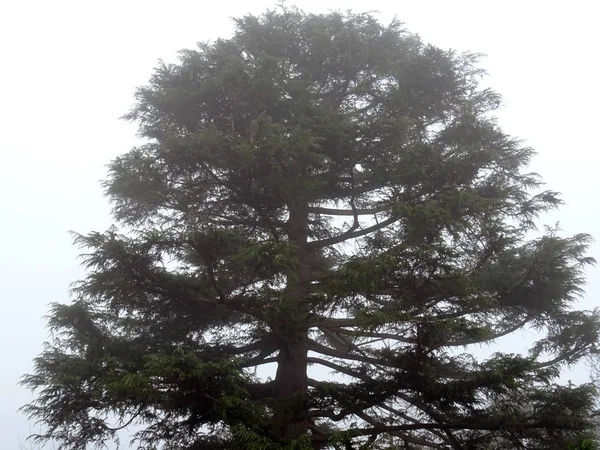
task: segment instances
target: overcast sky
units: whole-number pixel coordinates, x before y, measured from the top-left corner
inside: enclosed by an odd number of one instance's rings
[[[0,362],[0,445],[7,450],[15,449],[32,428],[16,410],[30,399],[30,394],[16,385],[21,375],[31,369],[31,360],[40,352],[47,333],[42,318],[50,302],[66,301],[68,285],[82,275],[67,231],[105,230],[110,224],[109,208],[98,184],[105,174],[105,164],[134,145],[134,127],[117,119],[131,107],[134,88],[146,82],[159,58],[172,62],[180,49],[194,47],[197,41],[230,35],[232,27],[229,18],[249,12],[260,13],[275,2],[262,0],[186,1],[119,1],[1,0],[0,5],[0,169],[1,218],[0,223]],[[559,221],[566,234],[588,232],[600,238],[600,213],[597,209],[600,190],[598,125],[600,100],[597,66],[597,47],[600,37],[594,0],[549,1],[415,0],[406,1],[298,0],[295,4],[312,13],[341,8],[360,12],[377,10],[385,22],[395,15],[423,39],[440,47],[486,53],[482,65],[491,73],[487,83],[505,96],[499,121],[506,131],[525,140],[540,153],[532,167],[545,177],[549,188],[562,192],[568,205],[542,221],[549,224]],[[600,270],[590,269],[587,295],[581,307],[595,308],[600,290]],[[512,351],[522,346],[523,334],[516,333],[500,350]],[[568,376],[575,381],[586,381],[587,374],[581,370]],[[593,247],[593,256],[600,257],[598,246]]]

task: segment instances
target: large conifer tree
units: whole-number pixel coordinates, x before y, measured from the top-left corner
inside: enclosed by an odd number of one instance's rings
[[[582,290],[588,235],[563,238],[551,229],[536,239],[530,237],[538,215],[561,204],[557,193],[541,190],[539,177],[525,171],[533,151],[501,131],[492,115],[501,100],[495,92],[480,88],[481,71],[473,54],[459,54],[427,45],[396,22],[384,26],[368,13],[313,15],[282,7],[264,14],[237,19],[235,36],[182,52],[179,64],[160,64],[126,118],[137,123],[146,143],[113,161],[105,185],[117,225],[107,232],[75,236],[86,250],[87,277],[74,287],[72,303],[54,305],[49,320],[54,336],[23,382],[38,391],[37,400],[24,410],[47,427],[40,440],[51,438],[74,450],[112,437],[119,426],[137,423],[140,448],[188,449],[562,449],[591,430],[594,387],[556,384],[560,368],[594,354],[598,344],[598,315],[573,308]],[[471,352],[473,344],[488,344],[525,326],[539,331],[539,341],[527,352],[497,353],[484,361]],[[253,369],[272,366],[271,378],[259,377]]]

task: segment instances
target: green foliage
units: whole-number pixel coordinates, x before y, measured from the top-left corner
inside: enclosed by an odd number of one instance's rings
[[[594,441],[590,439],[583,439],[585,440],[581,440],[576,444],[569,444],[568,449],[569,450],[594,450],[598,447],[594,444]]]
[[[125,118],[136,122],[146,143],[113,160],[104,186],[114,208],[115,226],[106,232],[74,236],[85,251],[86,278],[74,285],[72,304],[54,304],[48,320],[53,336],[23,384],[37,391],[37,399],[23,410],[45,426],[37,441],[55,440],[65,449],[82,450],[115,437],[119,429],[135,423],[137,448],[174,450],[229,449],[284,450],[331,449],[556,449],[594,438],[593,406],[597,396],[593,385],[563,386],[556,383],[561,367],[598,354],[599,313],[577,310],[576,301],[583,292],[590,236],[562,237],[554,228],[531,240],[539,215],[562,204],[557,192],[543,191],[540,177],[525,170],[534,152],[503,132],[492,116],[501,99],[493,90],[481,89],[477,55],[455,53],[427,45],[396,21],[384,26],[370,14],[336,13],[316,16],[283,6],[264,14],[237,19],[235,36],[181,52],[179,64],[160,64]],[[487,344],[526,327],[539,331],[539,339],[526,355],[495,353],[485,361],[471,353],[475,344]],[[271,362],[277,367],[273,380],[258,377],[252,371]]]

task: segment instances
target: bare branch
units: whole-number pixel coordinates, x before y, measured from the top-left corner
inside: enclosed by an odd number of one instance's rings
[[[325,239],[318,241],[313,241],[308,243],[308,248],[311,249],[319,248],[337,244],[345,241],[369,234],[397,222],[399,219],[395,217],[391,217],[375,225],[356,232],[352,227],[349,230],[342,234],[334,237]]]
[[[342,216],[365,215],[372,215],[383,212],[387,210],[387,206],[381,206],[374,208],[357,208],[354,210],[350,209],[350,210],[331,208],[317,207],[313,207],[309,208],[308,212],[312,214],[331,215]]]

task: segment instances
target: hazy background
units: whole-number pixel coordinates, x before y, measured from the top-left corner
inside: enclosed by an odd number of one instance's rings
[[[202,1],[50,1],[0,0],[0,8],[0,260],[0,447],[14,450],[33,428],[15,411],[32,397],[17,385],[20,376],[31,369],[31,360],[40,352],[47,333],[42,318],[50,302],[67,300],[68,285],[82,275],[67,231],[105,230],[110,224],[109,209],[98,183],[105,175],[105,165],[114,157],[135,145],[135,127],[117,119],[131,107],[134,88],[146,82],[159,58],[174,62],[177,50],[194,47],[196,41],[229,36],[233,27],[228,17],[261,12],[275,3],[265,0],[208,2]],[[395,15],[426,41],[444,48],[487,53],[482,65],[491,73],[486,83],[504,95],[504,106],[499,115],[502,127],[540,151],[531,169],[542,173],[550,188],[562,192],[568,204],[558,213],[543,218],[543,223],[552,224],[559,220],[566,233],[588,232],[600,237],[600,214],[597,210],[600,183],[597,129],[600,101],[597,58],[600,33],[597,24],[598,11],[592,0],[552,1],[413,0],[409,1],[298,0],[295,4],[309,12],[325,12],[329,9],[351,9],[357,12],[377,11],[386,23]],[[588,293],[581,306],[594,309],[600,293],[600,271],[590,269]],[[517,333],[502,344],[504,352],[523,349],[525,333]],[[579,369],[567,375],[574,381],[587,381],[587,371]],[[597,245],[592,254],[600,257]]]

